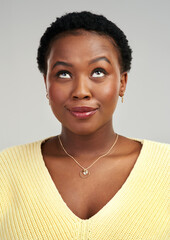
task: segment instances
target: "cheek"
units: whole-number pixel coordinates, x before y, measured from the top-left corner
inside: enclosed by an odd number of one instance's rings
[[[68,92],[67,88],[63,88],[62,86],[54,85],[49,85],[48,91],[49,95],[51,109],[56,118],[61,122],[63,121],[64,113],[65,115],[65,110],[64,106],[67,98],[68,98]]]
[[[117,101],[119,94],[119,83],[117,82],[111,81],[111,82],[103,87],[101,92],[99,94],[99,99],[98,97],[99,101],[101,98],[101,103],[109,105],[107,104],[111,105],[110,106],[114,104],[115,103],[117,103]]]
[[[64,103],[68,96],[68,92],[67,88],[65,88],[61,86],[56,85],[54,86],[55,85],[50,85],[48,90],[49,92],[49,97],[51,102],[53,103],[53,102],[58,105],[62,105],[60,104]]]

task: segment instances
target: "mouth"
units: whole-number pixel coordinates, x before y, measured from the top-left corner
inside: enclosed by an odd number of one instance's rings
[[[80,107],[76,107],[68,109],[71,114],[75,117],[79,119],[85,119],[90,117],[96,113],[98,109],[99,108],[95,108],[84,106]]]

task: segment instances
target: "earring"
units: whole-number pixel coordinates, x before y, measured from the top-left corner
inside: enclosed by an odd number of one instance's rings
[[[120,98],[122,98],[121,101],[123,104],[124,100],[124,95]]]
[[[47,92],[46,97],[48,100],[50,99],[49,98],[48,94]],[[49,106],[50,104],[50,100],[49,102]]]

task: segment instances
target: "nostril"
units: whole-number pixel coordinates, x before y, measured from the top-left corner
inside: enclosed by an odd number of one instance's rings
[[[90,99],[90,96],[87,95],[85,96],[80,97],[82,96],[73,96],[73,99],[77,99],[75,100],[82,99]]]
[[[90,96],[85,96],[84,98],[86,99],[90,99]]]

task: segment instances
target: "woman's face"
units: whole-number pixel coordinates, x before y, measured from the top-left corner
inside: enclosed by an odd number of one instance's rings
[[[111,41],[108,37],[99,35],[88,31],[82,31],[81,34],[73,35],[70,34],[61,36],[53,42],[50,52],[47,59],[47,73],[44,77],[47,91],[51,107],[54,114],[61,123],[63,128],[66,128],[76,134],[83,135],[87,135],[92,133],[112,122],[112,116],[115,110],[119,96],[122,96],[125,90],[127,79],[127,73],[120,73],[120,67],[117,49],[113,45]]]

